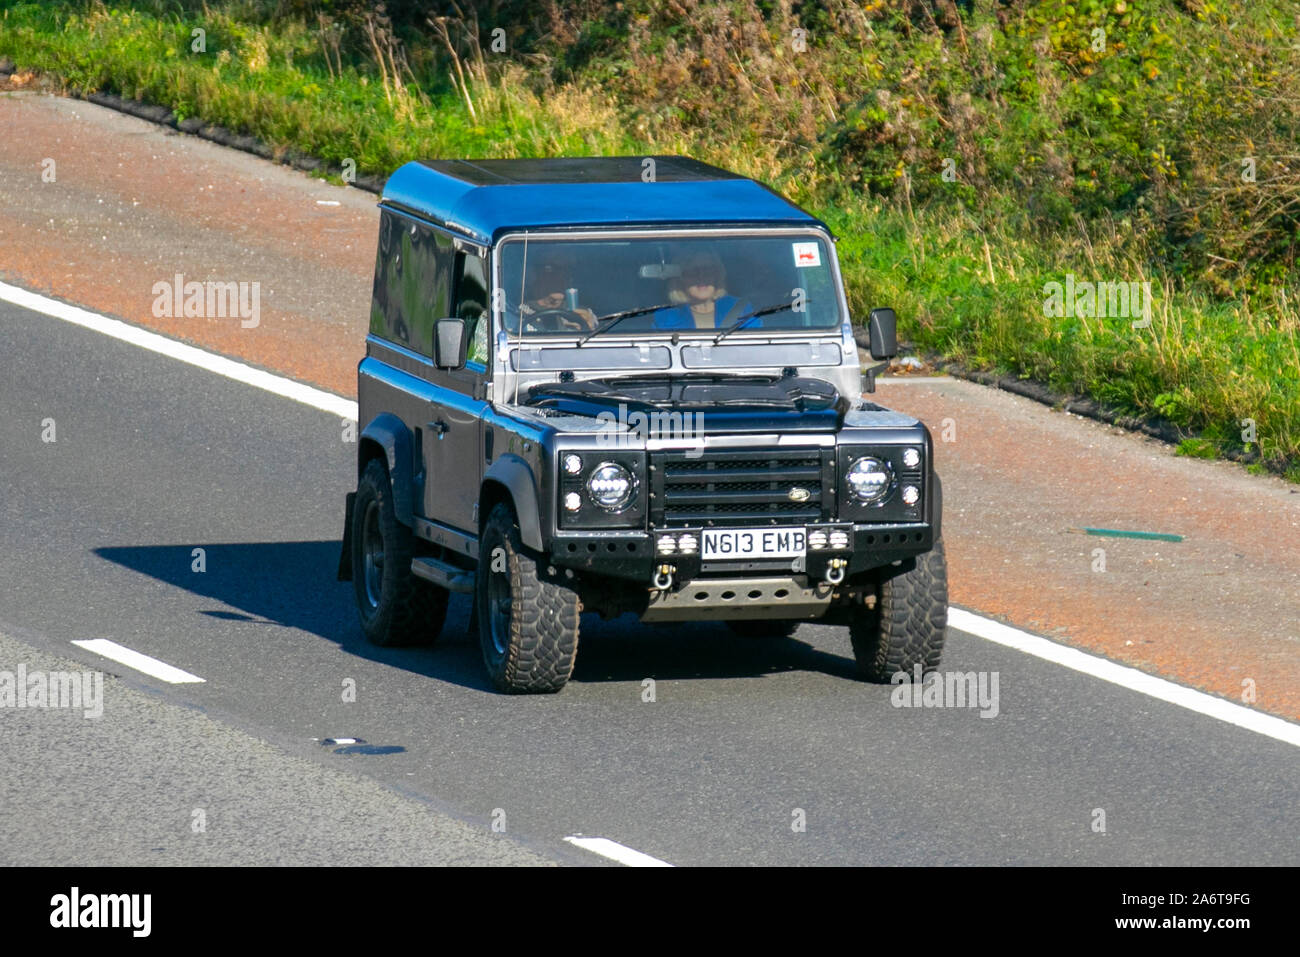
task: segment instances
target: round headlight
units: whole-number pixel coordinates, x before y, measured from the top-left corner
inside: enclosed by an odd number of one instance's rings
[[[862,457],[853,462],[846,475],[846,484],[848,493],[853,500],[861,504],[870,504],[880,501],[889,490],[893,480],[892,471],[888,463],[873,457]]]
[[[587,488],[592,501],[600,507],[609,511],[621,511],[631,502],[635,488],[633,476],[627,469],[616,463],[603,463],[593,470],[587,482]]]

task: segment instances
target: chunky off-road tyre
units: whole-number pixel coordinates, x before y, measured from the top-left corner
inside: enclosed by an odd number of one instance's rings
[[[359,482],[354,505],[351,538],[353,583],[363,632],[371,643],[382,646],[431,644],[441,631],[447,612],[449,595],[447,591],[414,576],[410,570],[416,542],[412,531],[396,520],[391,486],[387,472],[379,459],[368,462]]]
[[[757,639],[766,639],[787,638],[793,635],[798,626],[801,622],[796,619],[738,619],[725,622],[729,629],[735,634],[742,637]]]
[[[942,540],[935,542],[932,550],[917,557],[914,569],[883,581],[878,586],[875,609],[859,609],[850,623],[850,636],[860,676],[869,681],[887,684],[900,670],[912,677],[916,665],[921,665],[923,675],[938,668],[944,643],[947,617],[947,571]]]
[[[496,689],[511,693],[552,693],[560,690],[570,678],[576,657],[579,632],[580,604],[576,592],[550,576],[544,561],[524,549],[513,509],[503,502],[491,511],[482,536],[476,584],[476,596],[480,642],[486,669]]]

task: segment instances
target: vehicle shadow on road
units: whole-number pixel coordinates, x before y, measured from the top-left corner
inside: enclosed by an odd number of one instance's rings
[[[339,541],[297,541],[204,545],[203,571],[196,571],[195,545],[118,546],[94,548],[96,556],[196,595],[194,614],[230,624],[230,628],[262,628],[271,642],[279,629],[292,628],[332,641],[348,653],[472,689],[493,692],[483,668],[476,633],[471,632],[469,597],[453,595],[444,629],[435,647],[383,648],[366,642],[358,622],[352,583],[336,581]],[[792,671],[806,671],[853,679],[853,659],[821,651],[798,637],[761,639],[738,636],[721,624],[644,625],[631,615],[609,622],[584,614],[573,682],[639,682],[645,679],[703,679],[753,677]]]
[[[290,627],[336,643],[342,650],[359,657],[486,692],[491,690],[476,649],[455,639],[466,628],[453,611],[435,650],[424,647],[384,648],[368,643],[361,632],[351,583],[336,581],[340,545],[339,541],[293,541],[204,545],[203,572],[194,571],[194,544],[174,545],[103,547],[93,549],[96,556],[196,595],[193,614],[229,624],[230,629],[261,628],[267,641],[275,641],[282,630]]]
[[[756,677],[794,671],[819,673],[852,680],[857,673],[853,659],[824,651],[801,639],[801,631],[790,637],[755,638],[738,635],[721,623],[682,623],[646,625],[630,614],[611,621],[602,621],[594,615],[583,616],[578,655],[572,680],[580,682],[639,682],[649,677],[666,680]],[[844,637],[845,653],[850,653],[847,633]]]

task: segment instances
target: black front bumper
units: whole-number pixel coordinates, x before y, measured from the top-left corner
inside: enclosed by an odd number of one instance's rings
[[[551,564],[589,574],[649,584],[660,564],[675,566],[674,580],[681,583],[708,576],[743,576],[757,578],[803,572],[816,581],[824,579],[832,559],[848,559],[847,574],[852,575],[923,554],[933,548],[933,528],[927,523],[865,524],[813,522],[800,526],[810,530],[852,529],[852,549],[808,549],[804,561],[780,560],[702,563],[699,554],[657,554],[655,545],[659,535],[693,533],[699,542],[703,529],[676,527],[651,531],[590,531],[557,533],[551,540],[548,552]]]

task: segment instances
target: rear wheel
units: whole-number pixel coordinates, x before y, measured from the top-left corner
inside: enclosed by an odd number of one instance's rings
[[[514,513],[510,506],[501,502],[490,513],[482,539],[476,585],[478,629],[485,666],[492,681],[499,690],[512,693],[549,693],[559,691],[570,678],[576,658],[579,630],[580,605],[577,592],[551,577],[545,563],[524,549]]]
[[[370,642],[382,646],[431,644],[440,633],[446,617],[449,595],[447,591],[415,577],[410,571],[416,540],[411,530],[396,520],[389,477],[381,461],[377,459],[368,463],[360,479],[354,504],[351,540],[354,590],[363,631]]]
[[[917,557],[915,567],[909,571],[884,580],[878,585],[875,608],[856,609],[850,624],[850,636],[860,676],[869,681],[887,683],[900,671],[912,676],[916,665],[921,665],[923,674],[935,670],[939,665],[946,633],[947,611],[947,573],[942,540],[936,541],[932,550]]]

